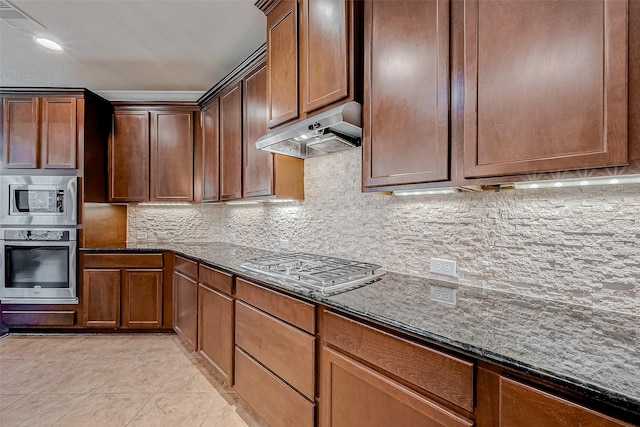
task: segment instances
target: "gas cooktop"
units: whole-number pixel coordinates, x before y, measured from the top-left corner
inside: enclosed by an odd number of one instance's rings
[[[354,261],[331,257],[299,252],[284,253],[263,257],[248,260],[241,264],[242,268],[269,276],[286,282],[326,293],[330,293],[370,282],[384,274],[379,265]]]

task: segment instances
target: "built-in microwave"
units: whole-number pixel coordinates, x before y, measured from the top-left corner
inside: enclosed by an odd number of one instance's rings
[[[73,176],[0,176],[0,196],[2,211],[0,215],[0,226],[9,227],[29,225],[68,226],[77,226],[77,177]]]

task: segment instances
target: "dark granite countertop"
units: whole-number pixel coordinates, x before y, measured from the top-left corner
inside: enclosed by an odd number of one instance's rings
[[[149,243],[143,244],[123,244],[106,247],[81,249],[86,252],[106,252],[117,251],[142,252],[169,250],[198,261],[361,317],[471,356],[552,381],[586,396],[640,415],[640,317],[480,288],[457,285],[457,305],[453,305],[432,301],[429,297],[430,286],[441,283],[433,279],[416,277],[389,272],[373,283],[333,295],[327,295],[294,286],[242,269],[239,264],[248,259],[273,254],[269,251],[224,243]]]

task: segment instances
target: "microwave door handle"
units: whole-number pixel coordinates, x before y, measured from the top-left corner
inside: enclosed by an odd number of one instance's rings
[[[77,214],[76,209],[78,201],[77,200],[77,179],[69,180],[68,189],[70,195],[70,199],[68,202],[65,197],[65,205],[69,206],[70,204],[72,210],[71,214],[71,218],[76,224]]]

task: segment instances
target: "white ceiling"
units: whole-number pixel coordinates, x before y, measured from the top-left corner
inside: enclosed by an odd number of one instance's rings
[[[41,87],[85,87],[111,100],[196,100],[266,41],[266,17],[253,4],[254,0],[10,0],[11,4],[43,26],[44,28],[15,28],[4,21],[0,21],[0,86]],[[33,42],[33,36],[47,37],[63,45],[63,51],[57,52],[40,47]]]

